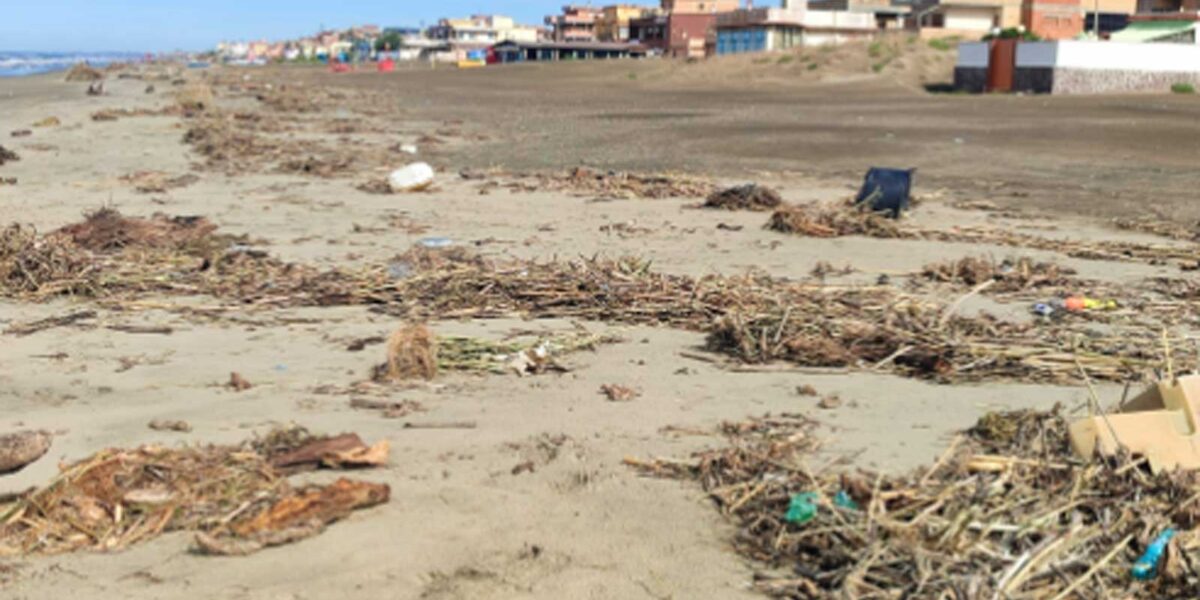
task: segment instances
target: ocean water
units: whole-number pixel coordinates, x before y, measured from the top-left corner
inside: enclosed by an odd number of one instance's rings
[[[17,77],[65,70],[80,62],[87,62],[93,66],[101,67],[116,62],[136,60],[145,56],[139,53],[89,52],[28,52],[0,50],[0,77]]]

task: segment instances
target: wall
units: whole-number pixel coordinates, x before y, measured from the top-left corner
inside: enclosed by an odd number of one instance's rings
[[[1025,42],[1018,45],[1016,57],[1015,90],[1039,93],[1070,94],[1147,92],[1167,92],[1174,83],[1190,83],[1200,86],[1200,46],[1180,44],[1144,44],[1107,42],[1062,41],[1058,42]],[[984,43],[965,43],[960,45],[956,71],[956,87],[973,92],[980,73],[986,74],[988,66],[988,45]]]
[[[1080,0],[1032,0],[1025,5],[1023,11],[1023,22],[1029,31],[1044,39],[1051,40],[1069,40],[1077,37],[1084,31],[1083,11],[1080,5]]]
[[[803,24],[806,28],[827,28],[876,30],[876,23],[873,13],[855,13],[836,11],[827,11],[809,10],[804,13]]]
[[[985,7],[973,7],[945,6],[944,11],[946,29],[963,30],[981,32],[988,32],[996,25],[997,9]]]
[[[715,25],[716,21],[716,15],[686,14],[671,14],[668,21],[668,31],[667,52],[673,56],[681,57],[694,56],[698,44],[707,40]]]

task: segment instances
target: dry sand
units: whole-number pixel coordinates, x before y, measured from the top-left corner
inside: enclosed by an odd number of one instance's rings
[[[320,392],[323,385],[343,388],[366,378],[383,349],[345,350],[352,339],[389,334],[399,323],[361,308],[250,310],[209,324],[162,310],[120,311],[95,307],[97,320],[26,336],[0,335],[0,431],[40,427],[57,433],[51,455],[17,475],[0,478],[0,494],[42,484],[55,474],[57,460],[74,461],[106,447],[238,441],[291,421],[328,434],[349,431],[392,442],[392,465],[361,476],[393,486],[390,504],[354,515],[318,537],[241,559],[192,556],[188,535],[172,534],[117,554],[89,553],[15,561],[16,575],[0,592],[6,598],[491,598],[748,598],[753,568],[728,549],[729,528],[697,490],[676,482],[645,479],[620,464],[623,457],[681,456],[718,442],[714,437],[664,434],[664,426],[699,429],[768,412],[807,412],[823,422],[826,449],[813,460],[900,471],[933,460],[949,436],[991,409],[1083,403],[1082,389],[1014,384],[942,386],[884,375],[771,368],[735,372],[686,356],[704,342],[698,333],[583,323],[591,331],[617,333],[627,341],[570,357],[571,373],[533,377],[447,375],[428,387],[394,390],[391,398],[420,400],[429,410],[398,421],[348,407],[349,394]],[[665,73],[665,65],[620,64],[517,68],[504,92],[491,87],[506,70],[350,76],[334,83],[383,89],[398,96],[406,115],[387,136],[408,143],[462,110],[465,130],[491,137],[473,140],[466,134],[426,156],[444,170],[436,191],[422,195],[371,195],[353,188],[360,180],[257,173],[231,177],[204,171],[195,185],[161,194],[138,194],[118,177],[141,169],[186,174],[198,160],[182,142],[183,126],[175,116],[92,122],[95,109],[165,106],[167,87],[146,96],[143,82],[110,80],[106,97],[87,98],[82,86],[47,77],[0,81],[0,142],[23,158],[0,168],[0,175],[20,178],[18,186],[0,186],[4,220],[56,228],[103,204],[130,214],[203,214],[228,231],[265,239],[271,252],[291,260],[343,266],[387,259],[428,235],[471,241],[491,256],[641,255],[673,274],[740,273],[753,266],[800,280],[819,260],[858,268],[845,282],[914,271],[930,261],[983,253],[1006,257],[1012,249],[856,238],[818,240],[786,237],[762,230],[762,213],[714,213],[690,208],[698,199],[592,201],[562,193],[495,191],[485,196],[451,173],[501,156],[515,168],[569,166],[582,157],[594,164],[636,167],[640,156],[660,156],[638,170],[672,167],[735,182],[752,176],[781,189],[788,200],[839,199],[850,193],[855,178],[796,172],[757,154],[743,155],[700,122],[654,128],[654,138],[611,139],[642,110],[710,113],[719,110],[690,99],[751,93],[689,73],[669,95],[670,79],[645,83],[650,109],[613,102],[606,120],[579,116],[594,109],[573,104],[534,123],[518,85],[592,86],[592,93],[618,95],[608,84],[615,73]],[[763,100],[771,91],[761,82],[744,102],[744,111],[807,111],[818,97],[874,104],[871,121],[885,120],[890,97],[864,94],[877,89],[928,107],[923,120],[949,101],[977,119],[1000,119],[986,108],[1012,106],[1015,113],[1059,112],[1057,98],[944,99],[873,78],[864,82],[786,82],[795,102]],[[982,220],[1019,231],[1042,222],[999,219],[949,207],[953,200],[979,198],[978,189],[947,188],[913,217],[930,226]],[[569,322],[500,320],[433,323],[436,332],[498,339],[513,330],[569,331]],[[1162,267],[1056,258],[1087,277],[1126,282],[1169,270]],[[0,329],[76,309],[69,300],[36,305],[0,300]],[[472,85],[488,99],[505,93],[513,120],[472,121],[483,109],[478,98],[451,105],[445,98]],[[859,144],[881,152],[899,143],[843,115],[827,125],[860,131]],[[1076,236],[1123,238],[1102,222],[1058,220],[1055,224]],[[1078,145],[1062,139],[1063,154],[1049,140],[1029,151],[1050,170]],[[842,397],[842,407],[827,411],[795,392],[802,384]],[[475,421],[471,430],[405,430],[403,421]],[[598,390],[609,382],[642,390],[632,403],[609,403]],[[710,134],[696,160],[657,148]],[[194,427],[189,434],[155,432],[145,426],[153,419],[183,419]],[[149,323],[175,328],[172,335],[120,333],[106,326]],[[873,158],[833,149],[842,170],[857,174]],[[16,140],[6,135],[53,114],[63,123]],[[917,154],[929,170],[953,154],[952,133],[944,130],[945,151]],[[242,394],[221,387],[236,370],[256,385]],[[987,308],[1020,320],[1025,308],[978,302],[965,310]],[[385,226],[396,215],[429,228],[420,234]],[[1150,151],[1124,168],[1151,167],[1169,159]],[[625,237],[600,230],[617,222],[648,229]],[[324,73],[285,72],[291,81],[334,82]],[[1021,166],[1001,163],[991,167],[1023,181]],[[745,136],[738,116],[717,129]],[[969,146],[1010,155],[973,136]],[[514,476],[513,467],[529,460],[536,470]],[[567,436],[553,453],[545,440]],[[1121,102],[1175,103],[1151,97]],[[575,133],[579,138],[561,145],[556,137]],[[718,223],[744,227],[739,231],[717,230]],[[820,139],[842,133],[813,129]],[[717,158],[730,168],[708,170]],[[547,107],[541,94],[528,104]]]

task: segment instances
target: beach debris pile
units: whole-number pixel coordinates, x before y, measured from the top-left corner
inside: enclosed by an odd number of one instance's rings
[[[929,264],[923,267],[921,277],[927,281],[965,285],[974,287],[995,281],[990,290],[997,292],[1016,292],[1038,288],[1071,286],[1076,273],[1073,269],[1046,262],[1039,262],[1027,257],[1007,258],[998,262],[988,257],[980,256]]]
[[[1155,265],[1177,264],[1183,268],[1194,268],[1197,262],[1193,248],[1180,244],[1159,244],[1114,240],[1081,240],[1049,237],[991,227],[963,226],[946,229],[927,228],[886,218],[882,214],[861,210],[848,202],[787,205],[773,213],[766,226],[769,230],[808,237],[831,238],[850,236],[990,245],[1054,252],[1073,258],[1118,262],[1137,262]]]
[[[767,228],[779,232],[821,238],[831,238],[855,235],[882,238],[898,238],[905,237],[898,224],[885,216],[840,203],[815,203],[813,204],[784,206],[773,213],[767,224]]]
[[[753,581],[757,589],[775,597],[810,600],[849,597],[959,598],[1190,597],[1200,579],[1195,528],[1200,522],[1200,473],[1183,471],[1154,475],[1134,456],[1085,462],[1075,457],[1069,445],[1066,420],[1058,409],[1047,412],[1026,411],[989,414],[957,439],[934,464],[902,477],[862,472],[835,474],[810,470],[805,459],[820,446],[811,420],[795,415],[770,416],[721,426],[729,446],[701,453],[690,459],[626,460],[646,474],[698,482],[721,511],[739,527],[733,542],[738,552],[764,565]],[[1135,565],[1151,545],[1169,531],[1178,531],[1148,568]]]
[[[500,187],[523,192],[548,191],[562,191],[578,197],[588,197],[605,200],[634,199],[700,198],[707,196],[717,188],[709,181],[679,174],[667,173],[648,174],[598,170],[586,167],[578,167],[565,172],[512,174],[508,175],[501,172],[462,172],[463,179],[486,179],[482,189]]]
[[[167,532],[189,531],[198,533],[197,544],[203,552],[240,556],[262,548],[300,540],[320,533],[326,526],[349,515],[353,511],[388,502],[390,489],[385,485],[342,479],[330,485],[291,486],[277,459],[329,438],[314,438],[306,433],[268,436],[276,445],[248,443],[228,446],[201,446],[173,449],[155,446],[105,450],[65,467],[49,484],[9,500],[0,500],[0,556],[52,555],[80,550],[117,551]],[[342,450],[370,454],[370,460],[332,461],[323,453],[318,460],[328,466],[375,466],[384,447]],[[293,445],[277,443],[280,438],[290,439]]]
[[[441,372],[488,373],[495,374],[536,375],[552,371],[563,372],[569,370],[557,361],[561,357],[584,350],[592,351],[604,344],[618,343],[624,340],[618,336],[593,334],[584,330],[559,335],[541,336],[532,341],[527,341],[524,336],[498,341],[456,336],[439,337],[434,335],[425,324],[410,324],[399,328],[387,341],[386,362],[373,367],[371,379],[377,383],[395,383],[416,380],[432,380]]]
[[[287,129],[276,117],[267,118],[257,113],[233,113],[211,110],[193,115],[183,139],[205,162],[197,167],[230,175],[270,172],[305,175],[327,178],[353,175],[391,166],[396,159],[394,153],[384,147],[352,145],[341,143],[332,144],[312,139],[274,135]]]
[[[778,208],[784,202],[778,192],[767,187],[756,184],[746,184],[713,192],[706,199],[702,207],[715,209],[734,210],[766,211]]]
[[[100,71],[90,66],[84,62],[76,63],[65,75],[65,81],[70,82],[96,82],[104,79],[105,75]]]
[[[43,236],[16,225],[0,233],[0,294],[38,300],[65,294],[129,298],[151,293],[211,296],[241,306],[372,306],[374,311],[412,322],[452,318],[559,318],[673,327],[708,334],[708,349],[747,363],[788,362],[803,366],[881,370],[941,381],[1004,379],[1051,382],[1078,381],[1077,359],[1100,379],[1121,381],[1146,377],[1159,355],[1158,330],[1149,331],[1153,323],[1135,323],[1109,335],[1083,331],[1071,323],[1019,324],[986,315],[962,316],[942,299],[908,294],[892,286],[831,287],[815,282],[790,282],[761,275],[688,277],[654,272],[649,262],[635,257],[578,259],[571,261],[485,260],[462,248],[421,248],[382,265],[328,270],[282,261],[246,246],[246,239],[217,234],[209,221],[193,217],[126,218],[113,211],[99,211],[83,222]],[[1181,347],[1180,359],[1194,355],[1194,348]],[[402,371],[390,375],[407,378],[413,375]]]
[[[1175,240],[1200,242],[1200,222],[1181,222],[1160,217],[1145,216],[1134,218],[1118,218],[1113,221],[1114,226],[1122,230],[1144,233]]]

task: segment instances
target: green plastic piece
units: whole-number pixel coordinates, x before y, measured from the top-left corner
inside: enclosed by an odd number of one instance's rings
[[[809,492],[794,495],[791,500],[789,508],[785,518],[788,523],[797,524],[803,524],[808,522],[815,518],[818,511],[818,507],[816,503],[819,497],[816,493]]]

